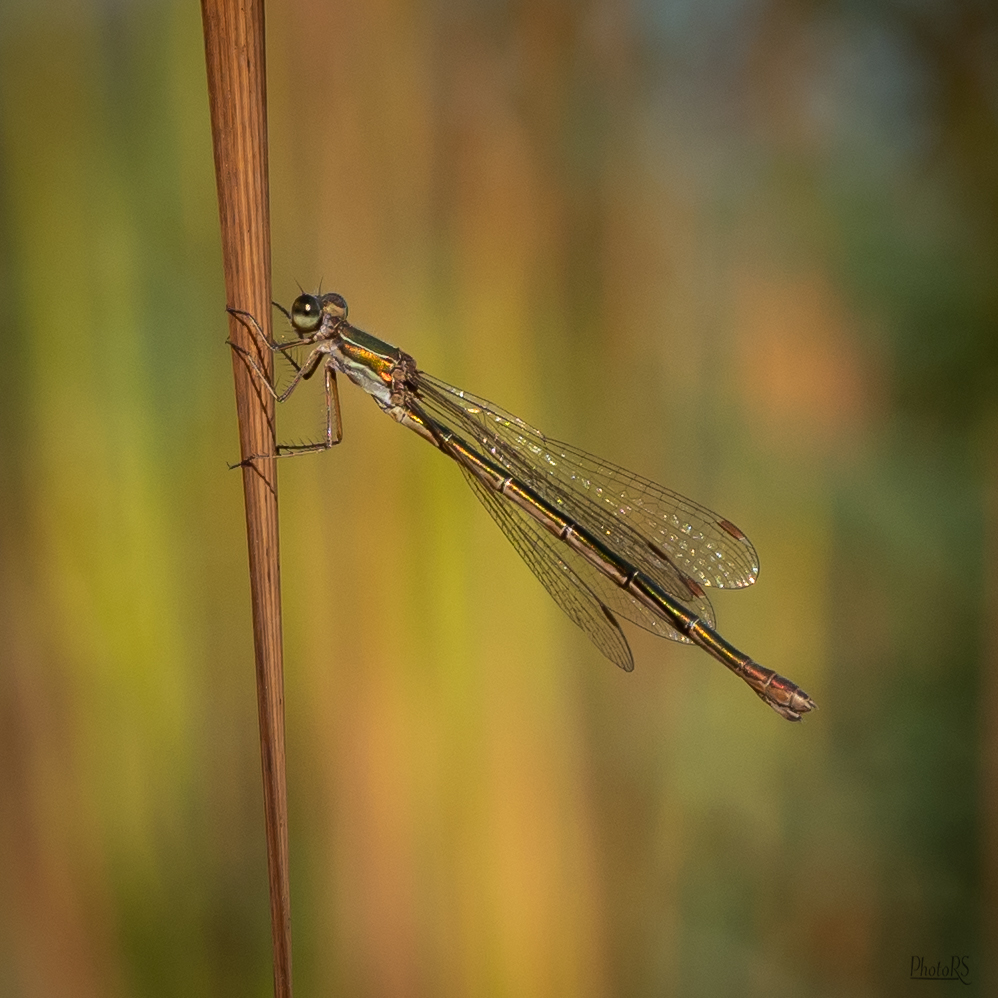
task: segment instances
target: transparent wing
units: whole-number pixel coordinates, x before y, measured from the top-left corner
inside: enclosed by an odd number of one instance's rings
[[[576,614],[556,592],[557,585],[549,584],[566,582],[584,592],[572,595],[574,601],[580,594],[586,604],[595,603],[604,613],[609,610],[661,637],[684,643],[691,643],[688,638],[597,570],[593,565],[571,548],[559,541],[524,511],[487,487],[462,466],[462,472],[472,488],[521,556],[559,604],[579,626],[583,628],[606,656],[621,664],[593,634],[590,625],[579,620]],[[601,627],[604,623],[598,613],[592,612]]]
[[[537,429],[486,401],[420,372],[418,396],[428,411],[445,424],[455,426],[475,444],[484,448],[497,462],[535,490],[570,519],[582,526],[712,627],[715,615],[703,586],[743,586],[759,572],[755,551],[740,530],[713,512],[632,473],[563,443],[547,440]],[[646,614],[618,607],[625,616],[644,627]]]
[[[587,495],[569,491],[536,466],[536,455],[528,449],[507,442],[482,425],[433,385],[420,383],[420,403],[438,420],[466,437],[466,443],[479,447],[517,478],[532,487],[565,516],[586,529],[634,567],[638,569],[710,626],[714,625],[713,609],[702,587],[678,568],[664,551],[659,551],[628,524],[614,519],[604,507],[597,504]],[[577,562],[594,581],[593,585],[611,606],[627,619],[660,635],[681,640],[671,626],[604,577],[583,559],[578,557]],[[567,550],[562,556],[571,560],[576,557]]]
[[[601,605],[659,636],[682,642],[689,642],[664,615],[659,614],[616,584],[572,547],[555,537],[519,506],[494,493],[471,474],[469,481],[503,528],[510,519],[529,534],[531,546],[525,548],[517,544],[518,551],[538,573],[534,560],[546,558],[571,569],[572,574]],[[483,432],[461,410],[429,405],[425,394],[420,397],[420,410],[433,410],[433,417],[462,440],[464,447],[486,451],[497,463],[505,454],[507,465],[521,462],[522,456],[508,451],[500,442],[486,440],[483,445],[479,440]],[[713,627],[713,610],[702,589],[697,589],[670,564],[658,564],[652,571],[645,564],[642,570],[665,581],[670,592],[699,618]],[[612,545],[612,540],[605,537],[612,532],[586,523],[588,499],[576,497],[567,504],[557,486],[548,486],[544,491],[545,499],[558,505],[564,513]],[[516,468],[514,474],[528,478],[526,469]]]
[[[540,532],[563,549],[561,556],[577,574],[584,584],[599,600],[616,614],[660,637],[683,643],[692,643],[689,638],[676,629],[665,617],[655,613],[609,579],[573,549],[561,544],[540,527]],[[706,610],[695,610],[702,621],[706,618]]]
[[[750,541],[734,524],[707,508],[634,473],[564,443],[547,439],[540,431],[488,401],[420,372],[420,395],[430,407],[436,402],[443,418],[446,411],[460,410],[467,418],[461,422],[467,432],[476,429],[476,441],[490,451],[496,459],[543,494],[558,493],[576,520],[597,531],[673,596],[688,605],[702,594],[699,587],[740,588],[753,584],[759,574],[758,557]],[[582,499],[581,516],[572,503]]]
[[[521,513],[462,467],[462,472],[474,492],[511,543],[561,609],[582,629],[603,655],[629,673],[635,667],[628,643],[610,609],[590,591],[556,549],[557,541],[527,515]]]

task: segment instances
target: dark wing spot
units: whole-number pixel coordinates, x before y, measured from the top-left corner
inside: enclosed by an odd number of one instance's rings
[[[717,520],[717,525],[726,532],[739,541],[744,541],[747,539],[745,534],[735,525],[726,519]]]
[[[666,552],[652,541],[648,540],[647,545],[652,552],[665,562],[672,565],[672,560]]]
[[[625,637],[617,619],[611,610],[604,604],[600,600],[599,605],[601,610],[608,621],[617,632],[623,642],[626,658],[623,662],[617,661],[617,664],[626,672],[633,672],[634,665],[630,650]]]
[[[680,573],[683,582],[694,598],[699,599],[705,597],[705,591],[695,580],[683,573]]]

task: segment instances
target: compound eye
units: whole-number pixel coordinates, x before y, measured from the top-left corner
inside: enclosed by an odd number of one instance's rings
[[[326,312],[336,316],[338,318],[345,318],[347,314],[348,308],[347,303],[343,297],[336,293],[328,293],[322,297],[323,306]]]
[[[322,320],[322,307],[320,301],[316,296],[308,294],[302,294],[293,302],[291,310],[291,320],[295,329],[302,333],[311,333],[318,329]]]

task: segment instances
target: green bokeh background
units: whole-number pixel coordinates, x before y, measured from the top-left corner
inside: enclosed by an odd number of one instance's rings
[[[798,727],[782,721],[705,654],[629,629],[638,668],[629,677],[606,663],[547,597],[446,460],[344,383],[345,442],[333,452],[280,466],[295,985],[297,995],[848,996],[924,994],[909,965],[967,956],[973,995],[997,986],[998,582],[998,20],[988,2],[750,0],[331,4],[293,0],[268,8],[274,293],[287,303],[301,285],[341,291],[357,324],[411,352],[427,371],[489,397],[549,431],[710,504],[749,533],[763,560],[759,585],[713,599],[722,634],[802,685],[822,708]],[[238,453],[198,6],[168,0],[5,0],[0,22],[0,996],[270,995],[269,919],[240,475],[225,470]],[[320,390],[280,417],[287,435],[322,421]]]

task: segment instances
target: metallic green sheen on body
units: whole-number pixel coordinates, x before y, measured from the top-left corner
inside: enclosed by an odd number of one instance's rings
[[[383,406],[388,403],[393,373],[402,358],[402,352],[397,348],[348,324],[343,324],[338,331],[338,338],[335,351],[339,359],[338,367],[356,384],[372,396]]]

